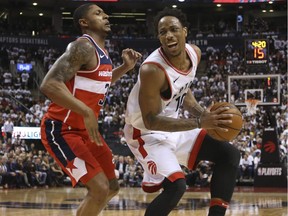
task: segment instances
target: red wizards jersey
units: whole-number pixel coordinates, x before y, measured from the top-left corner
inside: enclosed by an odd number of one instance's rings
[[[98,116],[98,114],[105,101],[105,95],[111,83],[112,77],[112,63],[110,58],[96,43],[90,35],[84,34],[81,38],[88,39],[95,47],[95,53],[98,63],[96,67],[92,70],[78,71],[72,79],[65,83],[67,87],[73,96],[83,102],[93,110],[96,116]],[[82,116],[68,109],[62,107],[52,102],[50,105],[46,115],[49,118],[60,121],[74,128],[81,129],[85,129],[84,121]]]

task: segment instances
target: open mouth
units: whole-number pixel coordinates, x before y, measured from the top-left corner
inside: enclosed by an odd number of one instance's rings
[[[167,44],[167,47],[170,49],[176,48],[177,45],[179,45],[175,42]]]

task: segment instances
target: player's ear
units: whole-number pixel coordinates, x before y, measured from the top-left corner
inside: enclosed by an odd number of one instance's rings
[[[183,29],[185,37],[187,37],[188,33],[188,31],[187,27],[183,27]]]
[[[80,26],[87,27],[88,25],[86,20],[84,19],[79,19],[79,21],[78,21]]]

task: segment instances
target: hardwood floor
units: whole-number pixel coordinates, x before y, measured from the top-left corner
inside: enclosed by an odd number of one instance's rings
[[[63,187],[65,188],[33,189],[10,189],[8,190],[0,189],[0,216],[72,216],[76,215],[76,209],[86,192],[85,188],[79,188]],[[231,203],[226,215],[233,216],[287,216],[287,188],[265,188],[243,187],[236,187]],[[145,208],[148,204],[157,194],[146,194],[139,188],[121,188],[120,193],[110,201],[106,208],[101,214],[101,216],[143,216]],[[192,188],[186,192],[178,206],[169,216],[186,216],[190,215],[199,216],[207,216],[210,197],[208,188]]]

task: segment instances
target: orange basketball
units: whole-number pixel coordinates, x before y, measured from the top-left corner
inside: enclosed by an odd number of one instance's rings
[[[207,129],[207,133],[213,138],[217,140],[224,141],[230,141],[234,139],[240,133],[243,124],[242,115],[238,108],[234,105],[230,103],[226,102],[218,102],[220,103],[215,103],[210,110],[210,111],[214,111],[221,107],[230,107],[230,109],[223,112],[220,114],[233,114],[232,121],[232,123],[231,124],[223,125],[218,125],[226,128],[230,131],[226,132],[220,131],[216,129]]]

